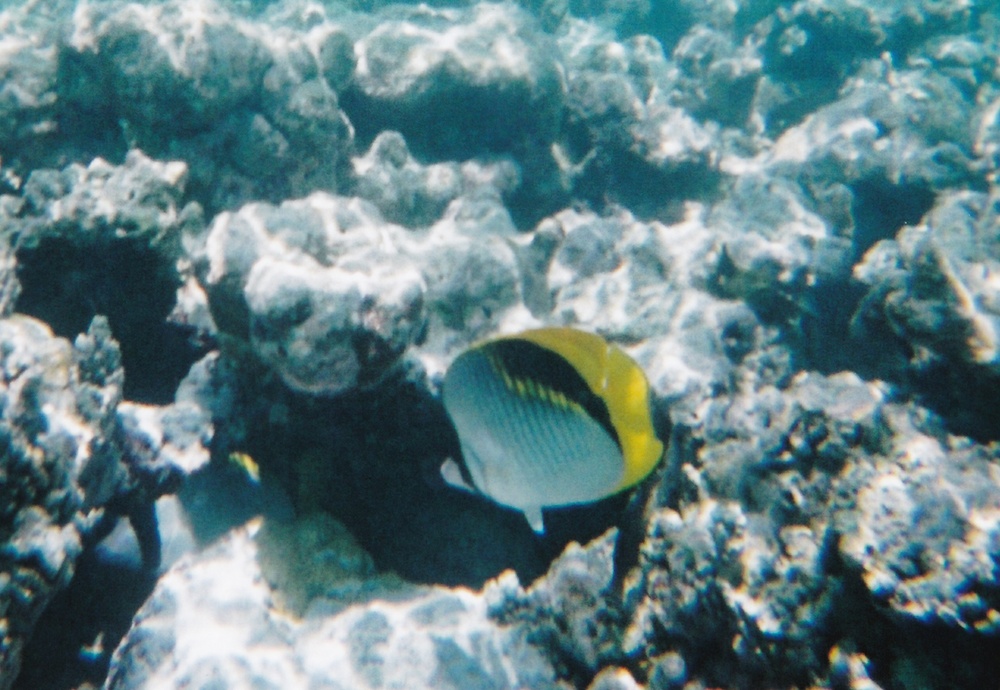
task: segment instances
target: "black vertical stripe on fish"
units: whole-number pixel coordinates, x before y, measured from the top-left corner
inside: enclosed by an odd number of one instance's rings
[[[573,366],[558,354],[530,341],[509,338],[493,341],[482,346],[491,362],[502,367],[503,371],[514,381],[533,381],[538,385],[562,394],[570,401],[577,404],[606,431],[620,449],[621,445],[605,401],[591,390],[588,384]]]

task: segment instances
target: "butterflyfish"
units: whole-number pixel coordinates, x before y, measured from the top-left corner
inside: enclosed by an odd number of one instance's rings
[[[656,467],[665,449],[655,432],[649,383],[642,369],[629,355],[600,336],[577,329],[555,327],[535,329],[478,343],[458,356],[447,369],[442,388],[442,401],[458,435],[465,469],[449,457],[440,469],[446,483],[485,495],[496,503],[521,511],[537,534],[544,531],[541,509],[596,501],[635,486]]]

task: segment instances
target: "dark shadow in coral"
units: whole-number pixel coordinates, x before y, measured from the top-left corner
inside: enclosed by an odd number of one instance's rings
[[[820,280],[792,301],[782,301],[768,294],[763,301],[755,302],[752,293],[744,289],[742,295],[764,322],[780,324],[785,344],[791,349],[797,369],[815,370],[828,375],[849,369],[865,379],[880,379],[896,385],[901,396],[910,397],[941,415],[950,431],[983,442],[1000,438],[1000,413],[996,405],[996,391],[1000,386],[1000,378],[981,367],[955,360],[940,358],[917,364],[911,345],[895,332],[879,304],[879,294],[865,301],[872,288],[849,277]],[[882,178],[868,178],[852,185],[853,259],[858,262],[877,241],[893,239],[904,226],[918,223],[933,206],[935,193],[923,184],[894,184]]]
[[[23,289],[14,309],[46,321],[56,334],[71,340],[86,329],[95,314],[107,315],[115,339],[119,342],[125,374],[124,396],[138,402],[161,404],[172,402],[177,386],[190,367],[207,349],[192,343],[191,332],[165,320],[176,300],[177,277],[173,267],[156,252],[138,241],[120,240],[82,245],[59,239],[46,239],[33,248],[24,248],[17,252],[18,277]]]
[[[846,370],[854,371],[864,378],[886,378],[886,371],[891,353],[896,355],[896,373],[908,357],[905,343],[892,333],[887,324],[864,338],[855,337],[850,326],[859,304],[867,291],[867,286],[853,280],[817,282],[796,322],[786,327],[785,342],[791,346],[796,362],[797,368],[815,370],[827,375]]]
[[[861,180],[851,186],[853,194],[852,212],[854,223],[853,244],[856,262],[879,240],[892,239],[903,226],[916,224],[932,208],[935,198],[935,192],[925,185],[909,183],[894,184],[884,178],[874,177]]]
[[[717,193],[723,175],[706,164],[689,162],[669,169],[657,167],[631,154],[611,152],[598,157],[575,183],[574,195],[585,200],[598,212],[613,203],[627,208],[640,219],[658,219],[664,222],[677,222],[682,218],[683,201],[710,199]]]
[[[890,690],[908,690],[912,688],[951,688],[955,690],[974,690],[995,686],[1000,670],[1000,637],[996,634],[974,634],[939,623],[924,623],[913,617],[902,618],[887,606],[874,600],[857,571],[846,567],[835,555],[831,563],[831,572],[840,577],[843,587],[832,623],[831,642],[838,639],[841,647],[851,652],[851,647],[869,658],[871,678],[881,687]]]
[[[525,585],[541,575],[570,540],[586,542],[619,520],[627,494],[588,506],[546,512],[547,533],[540,537],[532,532],[523,515],[475,495],[445,486],[438,469],[445,458],[459,453],[457,439],[439,401],[423,388],[400,377],[369,391],[327,399],[298,395],[277,384],[261,395],[272,403],[250,422],[246,451],[260,462],[262,477],[270,477],[287,491],[299,516],[323,509],[345,524],[373,557],[380,571],[393,571],[413,582],[477,587],[507,569],[514,569]],[[276,406],[288,411],[278,424],[266,418]]]
[[[811,291],[800,318],[786,329],[786,340],[791,346],[801,368],[815,369],[827,374],[850,369],[866,379],[880,379],[895,384],[903,396],[910,397],[939,414],[951,432],[985,442],[1000,438],[1000,412],[996,405],[996,392],[1000,386],[1000,378],[985,368],[957,360],[940,357],[917,363],[911,345],[894,331],[878,302],[877,292],[874,305],[865,306],[870,287],[850,279],[837,282],[819,282]],[[854,252],[856,261],[878,241],[895,237],[903,226],[917,223],[933,207],[934,191],[920,185],[895,185],[881,179],[868,179],[854,185]]]
[[[88,550],[77,561],[75,574],[67,588],[57,594],[44,611],[23,654],[21,672],[13,686],[13,690],[62,690],[79,687],[87,682],[100,687],[106,677],[111,654],[129,627],[135,613],[152,591],[157,577],[143,570],[141,562],[105,558],[99,550]]]
[[[123,161],[128,148],[120,116],[99,59],[95,54],[83,53],[65,44],[60,47],[58,55],[56,117],[58,123],[59,145],[55,152],[60,156],[37,167],[63,167],[70,160],[86,165],[97,156],[116,164]]]
[[[911,344],[895,333],[880,310],[859,320],[859,306],[868,288],[854,281],[817,284],[813,295],[822,297],[810,301],[798,321],[785,327],[783,340],[792,350],[796,368],[816,370],[827,375],[850,369],[866,380],[880,379],[896,386],[898,395],[910,398],[940,415],[949,431],[984,443],[1000,438],[1000,410],[996,405],[1000,378],[984,367],[940,357],[917,364]]]
[[[435,84],[435,95],[416,95],[411,102],[401,102],[370,97],[357,89],[348,89],[340,95],[340,105],[354,125],[357,146],[364,151],[379,133],[390,129],[402,133],[413,155],[422,161],[463,160],[512,152],[528,141],[540,142],[544,146],[555,137],[558,111],[553,103],[535,102],[536,108],[512,109],[512,104],[530,103],[532,96],[521,83],[503,87],[491,86],[470,89],[455,81],[444,67],[426,82]]]
[[[862,8],[852,12],[836,13],[826,8],[812,12],[789,13],[772,24],[761,49],[765,72],[781,95],[768,105],[765,116],[768,132],[773,136],[801,122],[806,116],[838,98],[844,82],[864,60],[877,57],[884,48],[880,45],[882,37],[877,27],[872,24]]]
[[[969,437],[981,443],[986,443],[1000,439],[1000,408],[997,403],[1000,389],[1000,376],[986,369],[968,364],[939,360],[929,365],[913,369],[910,374],[910,383],[916,392],[918,402],[937,412],[943,419],[949,432]]]

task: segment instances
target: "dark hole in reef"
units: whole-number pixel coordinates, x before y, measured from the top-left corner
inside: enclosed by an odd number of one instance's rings
[[[111,654],[129,627],[135,613],[152,591],[156,578],[143,572],[140,564],[104,559],[98,551],[88,550],[77,561],[74,577],[66,588],[57,594],[43,612],[23,653],[21,671],[13,686],[13,690],[62,690],[90,685],[100,686],[106,678]]]
[[[556,127],[555,110],[546,103],[539,102],[536,109],[517,109],[518,105],[532,102],[526,86],[516,84],[508,87],[467,89],[448,84],[449,77],[440,75],[443,82],[434,98],[417,99],[406,103],[397,103],[369,96],[356,89],[349,88],[340,95],[340,105],[355,127],[356,146],[366,150],[379,133],[386,130],[394,130],[402,133],[412,154],[420,161],[463,160],[513,151],[525,138],[525,132],[535,132],[544,139],[547,133],[554,136]],[[450,123],[447,127],[441,127],[442,122]]]
[[[951,433],[967,436],[981,443],[986,443],[1000,439],[1000,410],[997,405],[997,392],[1000,388],[1000,377],[982,368],[951,361],[940,360],[912,371],[908,382],[916,392],[918,401],[940,415]]]
[[[546,535],[536,536],[520,513],[443,484],[438,469],[445,458],[459,453],[458,442],[441,404],[419,386],[399,378],[368,391],[327,399],[298,395],[276,386],[261,395],[288,407],[287,421],[276,425],[266,419],[267,409],[260,410],[261,418],[248,424],[247,452],[260,463],[262,481],[275,481],[288,492],[299,516],[323,509],[345,524],[383,571],[393,571],[413,582],[476,587],[507,569],[514,569],[524,584],[538,578],[571,539],[583,543],[601,534],[620,518],[627,493],[590,506],[546,512]]]
[[[910,183],[894,184],[882,177],[863,179],[852,186],[854,196],[852,211],[855,226],[853,240],[855,260],[859,259],[872,246],[880,240],[893,238],[902,226],[916,224],[933,205],[935,196],[932,190],[924,186]]]
[[[81,53],[78,49],[63,45],[58,51],[58,66],[56,112],[60,145],[57,149],[64,157],[68,148],[75,160],[85,163],[99,156],[113,163],[119,163],[124,160],[128,146],[114,100],[106,86],[107,82],[102,73],[103,67],[101,61],[103,57],[91,52]],[[53,162],[47,167],[62,167],[66,161]]]
[[[46,321],[57,335],[71,339],[86,331],[93,316],[99,313],[107,316],[114,336],[120,345],[125,373],[124,397],[133,401],[156,404],[171,403],[179,383],[190,367],[207,350],[194,344],[187,329],[165,321],[175,302],[178,283],[174,269],[155,252],[136,241],[124,239],[81,246],[64,239],[46,239],[33,248],[24,248],[17,252],[18,274],[22,290],[15,307],[17,311]]]
[[[632,155],[613,153],[597,159],[588,167],[587,171],[577,182],[574,193],[585,200],[598,210],[610,203],[622,204],[641,219],[658,219],[668,222],[675,222],[681,219],[682,208],[680,200],[697,199],[710,199],[717,192],[721,179],[721,174],[706,164],[694,163],[682,164],[673,169],[662,169]]]
[[[851,369],[866,378],[885,374],[880,370],[887,353],[885,347],[890,344],[897,349],[902,346],[887,329],[881,334],[886,340],[877,342],[855,339],[850,332],[850,325],[860,301],[866,293],[868,287],[852,279],[836,281],[824,281],[812,290],[799,319],[785,330],[785,341],[791,348],[799,368],[814,369],[826,375]]]

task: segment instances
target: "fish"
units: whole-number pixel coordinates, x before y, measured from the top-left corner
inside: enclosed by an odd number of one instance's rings
[[[457,356],[446,371],[442,386],[442,402],[458,436],[463,464],[449,457],[441,466],[441,476],[448,485],[484,496],[499,504],[522,512],[536,534],[544,534],[543,508],[590,503],[619,493],[638,484],[654,470],[664,454],[664,445],[655,432],[650,384],[641,367],[623,350],[596,334],[570,327],[545,327],[493,338],[474,345]]]

